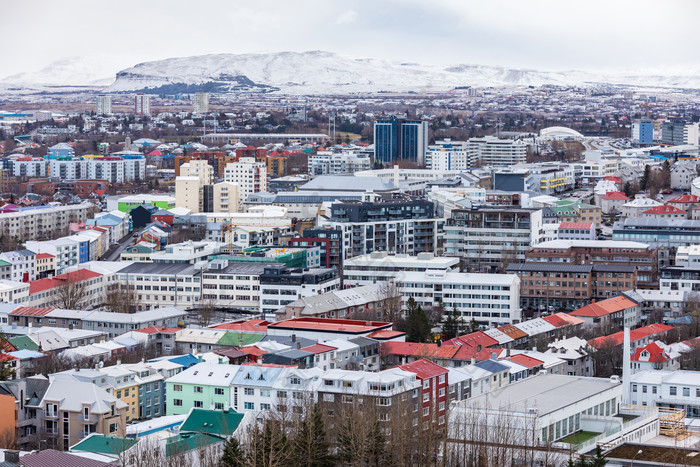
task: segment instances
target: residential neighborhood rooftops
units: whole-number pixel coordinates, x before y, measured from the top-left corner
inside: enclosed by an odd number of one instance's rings
[[[600,317],[621,311],[633,307],[637,306],[637,303],[623,295],[618,296],[598,302],[595,302],[568,313],[573,316],[594,317]]]

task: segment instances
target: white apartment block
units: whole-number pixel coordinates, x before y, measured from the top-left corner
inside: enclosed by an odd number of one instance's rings
[[[312,175],[324,175],[333,174],[352,173],[371,169],[371,160],[369,156],[357,154],[351,152],[339,153],[335,153],[328,151],[318,151],[317,154],[310,155],[308,159],[308,172]]]
[[[26,176],[27,177],[47,177],[47,169],[48,165],[46,160],[23,158],[20,160],[16,160],[10,161],[10,167],[12,175],[18,177]]]
[[[576,172],[581,174],[581,179],[584,184],[593,184],[605,177],[609,176],[613,176],[620,166],[615,159],[609,159],[589,160],[587,159],[583,162],[574,164]]]
[[[436,257],[431,253],[422,253],[412,256],[406,254],[390,255],[385,252],[374,252],[367,255],[356,256],[345,260],[342,271],[345,285],[353,286],[370,285],[376,283],[399,280],[404,277],[404,272],[421,272],[430,271],[459,272],[459,258],[441,257]]]
[[[426,154],[426,167],[428,170],[449,171],[453,170],[462,171],[469,170],[477,158],[477,153],[474,147],[471,147],[466,141],[453,141],[448,138],[441,141],[436,141],[435,145],[429,145]]]
[[[6,280],[0,280],[0,303],[15,303],[20,304],[25,302],[29,295],[29,283]]]
[[[515,274],[486,274],[434,271],[405,272],[397,280],[397,285],[402,295],[404,303],[411,297],[426,310],[442,302],[447,313],[455,307],[466,321],[473,319],[489,326],[519,323],[522,319],[520,305],[520,280]]]
[[[528,144],[522,141],[518,141],[498,138],[493,136],[488,136],[481,138],[472,138],[468,140],[467,145],[468,150],[474,154],[476,159],[480,161],[482,165],[508,166],[526,162]]]
[[[108,115],[112,114],[112,107],[111,96],[102,94],[96,96],[96,115]]]
[[[150,115],[150,95],[142,94],[137,94],[134,101],[135,107],[135,113],[143,115]]]
[[[89,178],[87,166],[89,160],[78,158],[71,160],[61,160],[53,159],[48,161],[48,168],[50,176],[59,178],[62,180],[77,180]]]
[[[58,206],[42,206],[26,208],[22,208],[17,212],[4,213],[0,214],[0,230],[10,236],[16,236],[24,240],[34,240],[54,237],[56,232],[67,233],[71,222],[86,222],[88,213],[95,205],[88,203]]]
[[[204,92],[197,92],[193,97],[193,113],[205,113],[209,111],[209,94]]]
[[[24,282],[36,280],[36,252],[26,249],[23,250],[20,250],[2,253],[0,255],[0,260],[3,260],[11,264],[11,274],[9,279],[16,282]]]
[[[700,419],[700,372],[684,370],[671,371],[665,370],[646,370],[632,374],[630,378],[630,403],[633,404],[684,409],[688,418]]]
[[[134,181],[144,180],[146,175],[146,161],[144,158],[130,159],[118,159],[106,158],[104,159],[95,159],[87,161],[87,176],[84,178],[93,179],[105,179],[110,181],[110,183],[122,183]]]
[[[239,202],[243,203],[250,194],[267,191],[267,170],[265,162],[256,162],[254,158],[250,157],[243,157],[238,160],[240,161],[227,164],[224,173],[224,178],[226,182],[235,183],[239,185]]]
[[[38,254],[43,253],[51,254],[55,257],[54,262],[56,273],[60,274],[64,268],[78,264],[80,257],[80,245],[79,241],[72,240],[71,237],[63,237],[55,240],[41,241],[27,241],[25,244],[26,248]]]

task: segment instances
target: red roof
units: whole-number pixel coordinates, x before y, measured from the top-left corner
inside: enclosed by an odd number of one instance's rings
[[[649,209],[643,212],[643,214],[685,214],[685,211],[673,206],[667,205],[660,205],[662,206],[657,206]]]
[[[622,183],[622,181],[621,177],[613,176],[607,176],[602,179],[612,181],[616,183]]]
[[[267,329],[268,321],[259,319],[252,319],[248,320],[242,320],[234,321],[217,325],[211,327],[214,329],[221,329],[233,331],[259,332],[263,333],[267,333]]]
[[[423,380],[449,373],[447,369],[428,360],[424,359],[420,359],[403,365],[398,366],[403,370],[408,371],[416,374],[419,379]]]
[[[337,347],[321,344],[315,344],[310,346],[299,349],[305,351],[316,354],[318,354],[331,351],[333,350],[337,350]]]
[[[387,329],[385,330],[379,330],[371,333],[366,336],[370,338],[378,340],[387,340],[398,337],[405,334],[405,332],[397,331]]]
[[[9,313],[10,315],[25,316],[45,316],[49,313],[55,309],[53,308],[49,308],[27,307],[21,307],[16,309]]]
[[[74,271],[50,278],[41,279],[30,282],[30,286],[29,291],[30,295],[54,288],[69,282],[78,282],[102,276],[101,274],[85,269],[79,269],[81,270]]]
[[[251,355],[257,356],[261,356],[266,353],[268,353],[266,351],[254,345],[249,346],[241,347],[240,350],[245,353]]]
[[[56,256],[46,253],[39,253],[36,255],[36,259],[44,259],[53,258]]]
[[[333,332],[355,333],[370,332],[390,327],[392,323],[386,322],[379,322],[359,320],[316,318],[298,318],[290,319],[268,324],[268,329],[272,328],[287,329],[299,329],[320,331]]]
[[[632,342],[637,341],[652,335],[662,334],[674,328],[673,326],[657,323],[635,329],[630,331],[630,341]],[[608,336],[604,336],[589,340],[588,344],[595,348],[600,348],[610,346],[621,345],[624,340],[624,331],[620,331]]]
[[[636,349],[635,353],[630,360],[634,361],[638,361],[656,363],[662,363],[667,361],[667,356],[664,349],[660,348],[655,342],[651,342],[644,347],[640,347]],[[649,358],[644,360],[640,360],[641,354],[645,351],[649,354]]]
[[[506,358],[508,360],[526,367],[530,368],[534,368],[540,366],[544,364],[544,362],[533,357],[523,354],[516,354]]]
[[[668,201],[668,203],[672,203],[679,204],[683,203],[690,204],[695,204],[700,202],[700,197],[691,194],[689,195],[681,195],[674,198]]]
[[[569,313],[570,315],[574,316],[597,317],[605,316],[617,312],[636,306],[636,303],[623,295],[618,296],[598,302],[592,303]]]
[[[628,200],[629,198],[622,192],[607,192],[603,197],[602,195],[602,199],[611,200]]]
[[[543,316],[542,319],[548,323],[558,328],[558,327],[562,327],[567,326],[571,324],[563,318],[557,314],[551,314],[553,315]]]
[[[589,230],[591,229],[593,225],[592,223],[576,222],[563,222],[561,223],[560,224],[560,229],[570,229]]]

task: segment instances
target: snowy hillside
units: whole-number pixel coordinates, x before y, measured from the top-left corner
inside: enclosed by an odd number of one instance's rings
[[[557,85],[582,85],[600,83],[644,86],[700,89],[700,74],[698,70],[668,71],[664,75],[640,71],[623,71],[607,74],[567,71],[555,72],[462,64],[446,67],[372,59],[357,59],[320,51],[302,52],[287,52],[260,54],[224,54],[174,58],[143,63],[117,72],[114,64],[99,58],[66,59],[55,62],[38,72],[17,74],[0,80],[0,88],[45,88],[53,86],[98,86],[108,92],[130,92],[143,90],[171,94],[203,90],[213,92],[269,92],[278,90],[293,94],[312,94],[390,91],[440,91],[462,86]]]

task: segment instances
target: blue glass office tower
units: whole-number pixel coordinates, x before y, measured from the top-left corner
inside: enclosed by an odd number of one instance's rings
[[[401,160],[407,160],[415,162],[420,165],[424,165],[428,141],[428,129],[427,122],[419,121],[412,121],[391,117],[390,119],[377,121],[374,127],[375,161],[386,163]]]

